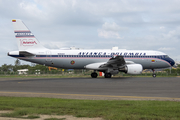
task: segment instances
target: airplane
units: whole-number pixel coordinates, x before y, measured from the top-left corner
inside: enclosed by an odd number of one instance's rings
[[[155,69],[167,68],[172,66],[175,64],[174,60],[164,53],[159,51],[147,50],[134,50],[118,49],[117,47],[113,47],[113,49],[92,49],[88,50],[80,49],[64,49],[54,50],[48,49],[41,45],[39,41],[36,39],[34,35],[26,26],[20,19],[13,19],[12,22],[13,23],[14,31],[18,46],[19,51],[14,51],[8,52],[8,56],[14,57],[23,60],[48,66],[67,69],[82,69],[95,70],[91,74],[92,79],[93,78],[97,78],[98,74],[97,75],[97,71],[103,72],[105,78],[111,78],[113,74],[114,75],[120,73],[118,72],[122,72],[133,75],[141,74],[144,69],[151,69],[153,72],[152,76],[156,78]]]

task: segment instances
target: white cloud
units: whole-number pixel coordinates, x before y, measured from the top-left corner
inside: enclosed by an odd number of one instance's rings
[[[119,33],[117,32],[111,31],[101,30],[103,29],[99,30],[98,31],[98,35],[99,37],[110,38],[123,39],[123,37],[120,37]]]
[[[41,44],[45,47],[51,49],[59,49],[64,47],[68,45],[68,42],[42,42]]]
[[[127,28],[123,28],[116,24],[115,22],[111,23],[106,22],[102,25],[102,29],[106,30],[107,31],[113,31],[117,32],[121,30],[122,30]]]
[[[98,29],[98,35],[99,37],[108,38],[122,39],[124,38],[120,36],[119,32],[123,30],[126,30],[126,28],[121,27],[114,22],[112,23],[105,22],[102,26],[102,29]]]
[[[166,47],[162,47],[157,50],[164,51],[174,51],[175,49],[176,48]]]
[[[161,26],[160,29],[165,29],[165,27],[163,26]]]
[[[42,19],[40,20],[47,18],[47,16],[46,12],[42,11],[41,7],[39,7],[41,6],[35,3],[37,2],[22,1],[19,3],[19,8],[21,12],[22,10],[23,15],[32,19],[32,17]]]

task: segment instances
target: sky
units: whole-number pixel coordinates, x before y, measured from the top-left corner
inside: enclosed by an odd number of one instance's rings
[[[163,52],[167,54],[176,61],[180,61],[180,21],[180,0],[0,0],[0,42],[1,40],[0,49],[0,65],[6,64],[10,64],[14,65],[16,59],[11,57],[7,56],[7,52],[18,50],[13,28],[12,23],[12,19],[21,19],[40,42],[43,45],[48,48],[53,49],[66,48],[73,47],[85,49],[110,49],[115,46],[119,47],[119,49],[138,50],[154,50]],[[27,62],[20,61],[23,64],[27,64]]]

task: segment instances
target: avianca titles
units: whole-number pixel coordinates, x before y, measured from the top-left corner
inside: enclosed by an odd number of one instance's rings
[[[111,78],[111,76],[119,73],[120,72],[124,72],[128,74],[141,74],[144,68],[145,69],[152,69],[153,71],[153,77],[157,77],[156,76],[154,69],[166,68],[173,66],[175,64],[174,60],[170,58],[167,54],[164,53],[159,51],[145,50],[133,50],[117,49],[119,48],[115,47],[113,49],[105,50],[107,49],[85,50],[80,50],[72,49],[64,50],[66,49],[54,50],[48,49],[41,45],[40,43],[22,21],[18,19],[14,20],[12,20],[15,35],[18,45],[19,50],[15,51],[12,51],[8,53],[9,56],[17,58],[23,60],[44,65],[49,66],[60,68],[71,69],[85,69],[94,70],[91,75],[92,78],[96,78],[98,76],[97,71],[105,72],[104,73],[105,78]]]

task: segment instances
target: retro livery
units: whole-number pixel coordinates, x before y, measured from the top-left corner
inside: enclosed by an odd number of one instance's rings
[[[17,51],[13,51],[8,53],[9,56],[14,57],[19,59],[36,63],[48,66],[70,69],[87,69],[94,70],[94,71],[91,75],[92,78],[95,78],[99,75],[95,72],[98,71],[104,72],[105,79],[106,78],[111,78],[111,76],[119,73],[120,72],[124,72],[128,74],[141,74],[144,68],[145,69],[152,69],[153,71],[153,77],[157,77],[154,71],[154,69],[165,68],[173,66],[175,64],[174,60],[164,53],[158,51],[142,50],[129,50],[114,48],[110,50],[97,49],[95,50],[76,50],[72,49],[66,50],[51,50],[44,47],[39,42],[32,33],[25,25],[21,20],[15,19],[17,20],[12,20],[14,29],[14,31],[18,46],[19,50]]]

